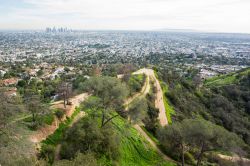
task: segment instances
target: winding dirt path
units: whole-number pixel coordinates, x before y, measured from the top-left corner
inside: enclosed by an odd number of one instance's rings
[[[152,79],[155,83],[156,88],[157,90],[155,103],[155,107],[159,109],[159,116],[158,118],[161,126],[165,126],[168,125],[168,119],[167,121],[166,111],[163,99],[163,95],[162,88],[161,88],[159,80],[157,79],[153,70],[151,69],[144,68],[132,73],[135,74],[145,74],[147,77],[148,78]],[[150,89],[149,79],[148,79],[146,84],[145,85],[147,90],[144,91],[144,95],[148,94]]]
[[[155,104],[157,108],[159,108],[160,113],[159,114],[159,120],[161,125],[164,126],[168,124],[168,123],[165,112],[165,107],[163,101],[162,91],[158,79],[156,79],[154,72],[152,69],[148,69],[144,68],[132,73],[135,74],[145,74],[146,76],[146,80],[141,92],[136,94],[125,101],[125,105],[129,105],[134,99],[140,96],[148,94],[150,90],[150,79],[153,79],[156,84],[157,92]],[[73,103],[71,105],[67,105],[66,109],[64,106],[63,101],[59,101],[52,103],[51,108],[56,109],[54,108],[58,108],[64,110],[67,117],[71,117],[76,107],[79,107],[80,103],[90,96],[89,94],[85,93],[83,93],[72,98],[69,100]],[[46,139],[49,135],[53,134],[58,127],[60,123],[66,119],[66,116],[64,119],[60,121],[56,118],[52,124],[44,127],[39,130],[29,138],[34,143],[40,143],[41,141]],[[135,125],[134,127],[151,145],[166,161],[169,161],[174,162],[172,159],[167,156],[159,149],[157,145],[143,130],[140,125]],[[85,115],[81,114],[75,118],[74,121],[75,122]],[[57,146],[57,152],[60,148],[60,146]]]
[[[157,89],[157,91],[155,103],[156,108],[158,108],[160,112],[159,113],[159,121],[161,126],[169,125],[168,124],[168,123],[165,111],[165,106],[163,100],[163,95],[161,87],[159,82],[155,75],[154,71],[151,69],[149,69],[143,68],[131,74],[145,74],[147,77],[147,79],[140,93],[136,94],[127,100],[125,103],[127,106],[136,98],[144,95],[144,96],[150,92],[150,79],[154,79],[153,80]],[[156,143],[152,140],[142,128],[140,125],[136,124],[134,127],[140,134],[140,135],[146,139],[157,153],[162,156],[164,160],[174,162],[172,163],[176,163],[177,162],[173,160],[162,152],[158,147]]]
[[[125,100],[124,104],[126,107],[125,111],[128,111],[128,107],[131,102],[138,97],[142,96],[148,93],[149,93],[150,89],[149,82],[149,77],[150,76],[146,75],[146,80],[140,92],[135,94],[127,99]]]

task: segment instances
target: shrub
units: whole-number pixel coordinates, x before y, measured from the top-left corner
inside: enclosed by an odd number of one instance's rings
[[[55,151],[55,147],[52,145],[43,144],[40,152],[39,157],[44,159],[50,163],[51,165],[54,161]]]
[[[62,119],[64,115],[65,114],[63,110],[57,110],[55,113],[55,114],[58,119]]]

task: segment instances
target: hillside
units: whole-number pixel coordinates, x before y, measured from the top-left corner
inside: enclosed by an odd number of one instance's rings
[[[102,132],[109,133],[102,136],[108,139],[116,144],[106,142],[106,148],[117,148],[114,149],[98,151],[92,150],[98,163],[102,165],[114,165],[114,163],[121,165],[143,165],[147,166],[154,165],[159,165],[166,166],[175,165],[174,163],[163,158],[163,153],[159,154],[159,150],[149,142],[131,123],[127,119],[115,114],[115,112],[105,116],[113,116],[111,123],[107,123],[107,127],[100,128],[95,125],[103,125],[103,121],[95,114],[102,114],[102,108],[97,106],[98,104],[97,96],[92,96],[87,99],[79,110],[86,112],[86,116],[83,118],[78,120],[71,127],[68,125],[72,120],[62,125],[56,130],[54,134],[50,135],[42,144],[41,154],[43,157],[48,156],[50,164],[54,162],[55,165],[64,163],[64,160],[58,160],[61,159],[71,159],[77,150],[84,152],[84,147],[80,144],[77,149],[74,144],[79,141],[77,137],[82,137],[77,133],[86,132],[90,132],[85,136],[84,140],[88,140],[89,134],[92,138],[89,146],[94,146],[93,149],[97,148],[93,144],[100,141],[95,140],[95,134],[102,134]],[[125,105],[132,106],[134,101],[148,93],[151,88],[149,84],[149,77],[147,74],[147,80],[143,74],[137,74],[131,76],[128,80],[128,84],[133,93],[129,93],[130,97],[126,100]],[[96,84],[91,83],[90,86],[100,84],[97,82],[103,80],[103,81],[112,83],[117,81],[116,79],[109,77],[97,77],[92,80],[97,81]],[[49,149],[54,149],[55,153],[55,159],[49,151]],[[85,109],[92,103],[92,100],[96,103],[88,109]],[[105,94],[112,92],[112,88],[109,85],[109,90]],[[86,127],[80,129],[77,127],[83,125]],[[70,146],[75,147],[73,151]],[[101,91],[96,95],[100,95]],[[94,125],[89,126],[90,123]],[[104,124],[109,121],[108,119]],[[72,135],[76,134],[73,138]],[[72,133],[69,136],[68,133]],[[119,140],[119,142],[115,141]]]
[[[209,121],[215,124],[222,126],[229,131],[237,134],[246,144],[244,148],[249,157],[250,155],[250,89],[250,68],[248,68],[237,72],[219,76],[205,80],[203,86],[196,85],[192,78],[181,76],[168,70],[163,69],[158,71],[159,78],[170,86],[165,95],[171,104],[174,108],[175,112],[172,116],[173,123],[180,122],[187,118],[195,118],[204,119]]]
[[[242,80],[243,79],[247,77],[250,71],[250,68],[245,68],[247,69],[244,69],[240,71],[236,72],[223,75],[218,75],[220,76],[213,77],[204,81],[204,84],[207,86],[224,86],[234,84],[240,84]]]

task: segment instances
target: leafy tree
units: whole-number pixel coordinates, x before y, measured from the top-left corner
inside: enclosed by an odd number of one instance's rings
[[[58,119],[62,119],[64,117],[65,113],[63,110],[59,109],[57,110],[56,110],[55,114]]]
[[[184,158],[184,152],[186,147],[194,149],[199,149],[197,157],[197,166],[201,165],[202,158],[205,152],[211,151],[222,150],[229,150],[232,148],[243,145],[242,141],[234,134],[229,132],[223,128],[208,121],[196,119],[186,119],[180,123],[176,123],[172,125],[160,130],[158,134],[159,138],[163,145],[168,146],[171,144],[175,147],[180,150],[182,158],[182,166],[185,163]]]
[[[197,166],[201,165],[202,158],[204,153],[208,151],[221,150],[221,149],[228,150],[229,150],[234,147],[240,146],[243,144],[239,138],[234,134],[229,132],[223,128],[217,125],[215,125],[210,122],[202,120],[184,120],[183,123],[184,126],[187,131],[192,131],[187,133],[186,137],[189,144],[194,147],[200,149],[198,153],[197,160]]]
[[[41,68],[41,70],[37,71],[37,76],[40,77],[44,74],[44,72]]]
[[[8,137],[10,133],[9,132],[10,118],[17,114],[18,113],[22,112],[24,110],[23,108],[23,104],[21,100],[18,96],[13,96],[11,97],[6,94],[4,89],[0,89],[0,148],[2,144],[3,145],[4,145],[3,143],[5,139],[1,138],[3,137],[1,136]]]
[[[87,79],[83,76],[80,75],[76,77],[77,78],[73,80],[73,84],[71,85],[73,85],[73,89],[80,89],[81,87],[82,85],[83,87],[83,84]]]
[[[143,121],[145,125],[145,127],[146,129],[154,134],[156,134],[156,130],[159,126],[159,121],[158,117],[159,113],[159,109],[155,108],[154,103],[153,103],[149,101],[147,103],[148,108],[147,109],[147,115],[145,119],[143,119]]]
[[[32,125],[31,127],[35,129],[36,128],[38,127],[39,123],[39,116],[43,116],[44,115],[48,112],[49,108],[44,104],[42,102],[40,98],[41,97],[35,94],[26,94],[25,99],[25,104],[27,109],[32,115]]]
[[[17,86],[21,87],[25,87],[26,83],[26,81],[24,80],[20,80],[19,82],[18,80]]]
[[[11,154],[1,154],[0,159],[2,165],[7,166],[45,166],[49,165],[45,162],[47,161],[41,160],[37,160],[36,157],[32,156],[34,157],[18,156],[13,157],[13,154],[9,155]]]
[[[91,152],[95,153],[99,157],[104,155],[111,159],[117,159],[118,154],[119,150],[118,151],[119,143],[119,139],[117,135],[114,131],[111,125],[108,124],[108,127],[102,128],[100,128],[98,124],[98,120],[96,118],[86,117],[85,117],[75,124],[74,124],[72,128],[68,129],[63,140],[62,146],[61,150],[60,155],[62,158],[69,159],[75,156],[76,152],[78,151],[82,153]]]
[[[182,166],[186,165],[185,164],[185,159],[184,155],[186,150],[187,150],[187,144],[188,146],[186,139],[186,134],[187,130],[185,130],[185,128],[181,123],[177,122],[171,125],[161,129],[158,131],[158,135],[159,139],[164,146],[170,148],[170,149],[174,148],[180,151],[182,163]]]
[[[144,118],[145,120],[145,118],[147,114],[147,100],[144,98],[137,98],[130,104],[131,106],[129,108],[129,118],[132,123],[136,123],[141,122]]]
[[[53,163],[55,155],[55,147],[52,145],[43,144],[42,147],[43,145],[42,149],[39,154],[39,158],[43,158],[44,159],[51,164]]]
[[[119,112],[123,111],[123,103],[125,99],[128,95],[128,91],[125,84],[121,83],[122,82],[118,79],[111,77],[93,77],[86,81],[85,84],[84,89],[95,96],[94,98],[88,98],[90,99],[84,102],[85,107],[92,109],[94,111],[101,111],[101,126],[103,127],[114,118],[118,116],[116,113],[116,115],[112,114],[113,111],[117,111]]]
[[[54,163],[54,166],[70,166],[68,165],[75,166],[79,166],[83,164],[84,162],[84,166],[96,166],[98,165],[95,157],[93,153],[86,152],[88,153],[77,153],[75,158],[71,160],[61,160]]]

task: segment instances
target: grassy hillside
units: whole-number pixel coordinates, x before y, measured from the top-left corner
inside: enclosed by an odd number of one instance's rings
[[[236,72],[223,75],[221,75],[207,79],[208,80],[205,80],[204,84],[207,86],[220,86],[232,84],[236,84],[240,82],[238,81],[249,74],[247,73],[250,73],[250,68],[246,68],[248,69],[244,69],[240,71]]]
[[[202,87],[198,86],[193,82],[192,78],[179,75],[171,71],[164,69],[157,72],[163,82],[165,82],[169,85],[168,92],[164,94],[174,108],[175,114],[171,116],[173,123],[180,121],[187,118],[201,118],[209,121],[218,125],[222,126],[229,131],[237,134],[248,146],[245,150],[250,156],[250,87],[250,68],[246,68],[246,69],[236,72],[211,78],[205,81]]]
[[[124,166],[132,166],[136,165],[147,166],[157,165],[164,166],[170,166],[175,164],[168,162],[164,161],[143,137],[139,135],[139,134],[134,128],[127,124],[126,123],[124,119],[120,118],[116,118],[113,122],[114,122],[115,127],[121,138],[120,152],[121,154],[119,162],[119,165]]]

